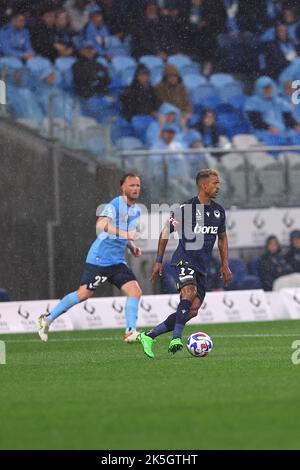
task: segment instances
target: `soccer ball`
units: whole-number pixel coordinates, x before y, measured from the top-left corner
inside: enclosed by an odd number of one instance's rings
[[[213,348],[213,344],[212,340],[206,333],[202,332],[196,332],[198,333],[193,333],[187,340],[187,349],[190,354],[196,357],[203,357],[207,356],[212,349]]]

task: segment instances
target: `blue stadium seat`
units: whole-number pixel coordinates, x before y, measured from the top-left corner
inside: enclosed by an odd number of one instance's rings
[[[190,73],[183,76],[183,82],[188,92],[189,92],[200,86],[205,85],[207,84],[207,80],[202,76],[200,74]]]
[[[190,57],[182,54],[180,54],[170,55],[167,62],[175,66],[179,69],[180,69],[185,66],[188,65],[192,64],[192,61]]]
[[[262,287],[261,282],[259,277],[255,275],[246,275],[238,284],[238,289],[241,290],[248,290],[261,289]]]
[[[66,90],[72,90],[73,88],[73,76],[72,67],[75,62],[76,62],[76,58],[74,57],[61,57],[56,59],[55,64],[56,69],[58,70],[61,76],[61,87]]]
[[[136,67],[136,60],[129,56],[116,56],[112,58],[112,69],[115,74],[117,74],[127,69],[137,68]]]
[[[151,69],[158,67],[164,67],[164,62],[160,57],[153,55],[145,55],[139,58],[139,62],[143,64],[147,67],[148,67],[151,72]]]
[[[5,79],[6,84],[10,84],[15,85],[16,83],[17,74],[21,73],[22,74],[24,73],[24,69],[23,64],[19,59],[12,57],[3,57],[1,58],[0,59],[0,67],[1,77]]]
[[[279,146],[286,145],[287,143],[287,137],[283,135],[274,135],[266,131],[256,131],[255,133],[260,141],[269,146]]]
[[[10,300],[9,297],[8,293],[7,292],[4,288],[0,288],[0,302],[8,302]]]
[[[129,67],[121,71],[120,70],[121,78],[121,86],[124,87],[128,87],[132,82],[135,74],[136,68],[134,65],[133,67]]]
[[[259,276],[258,269],[258,262],[259,258],[256,258],[252,260],[249,265],[249,273],[250,275]]]
[[[199,86],[192,90],[191,97],[192,103],[195,104],[201,104],[205,98],[213,97],[218,95],[218,93],[215,87],[211,84],[207,83]]]
[[[231,290],[235,290],[239,289],[239,285],[242,280],[248,275],[247,267],[243,260],[242,260],[238,258],[229,258],[229,267],[233,275],[232,282],[229,284],[228,289]]]
[[[52,68],[52,63],[47,59],[46,58],[37,56],[32,58],[27,61],[26,66],[29,71],[34,79],[39,80],[41,75],[44,71],[49,69]]]
[[[181,77],[183,77],[188,74],[194,74],[199,75],[200,73],[200,68],[199,64],[192,62],[192,63],[181,66],[179,70]]]
[[[150,70],[150,81],[152,86],[155,86],[160,83],[163,77],[163,67],[159,66],[158,66]]]
[[[219,90],[220,97],[226,102],[230,97],[234,96],[243,95],[243,89],[240,83],[236,81],[230,83],[228,83],[221,88]]]
[[[145,143],[147,129],[149,126],[154,120],[151,116],[147,115],[136,115],[131,119],[131,123],[136,137]]]
[[[212,75],[211,74],[210,80],[211,84],[217,88],[218,89],[220,89],[227,85],[235,82],[235,80],[230,74],[224,73],[216,73]]]
[[[120,116],[112,123],[111,128],[111,135],[113,143],[116,144],[116,143],[120,138],[125,137],[134,137],[135,135],[134,130],[132,126],[127,120]]]

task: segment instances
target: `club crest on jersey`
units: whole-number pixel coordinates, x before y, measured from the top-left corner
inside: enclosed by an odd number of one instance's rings
[[[214,214],[216,218],[220,218],[220,214],[221,215],[219,210],[214,210]]]

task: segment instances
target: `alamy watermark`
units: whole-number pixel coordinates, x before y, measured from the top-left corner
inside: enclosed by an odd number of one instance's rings
[[[0,365],[2,364],[6,364],[6,348],[5,343],[4,341],[0,341]]]
[[[6,85],[4,81],[2,80],[0,80],[0,105],[6,105]]]
[[[295,350],[292,354],[291,359],[293,364],[295,365],[299,365],[300,363],[300,340],[294,340],[291,346],[292,349],[296,349]]]

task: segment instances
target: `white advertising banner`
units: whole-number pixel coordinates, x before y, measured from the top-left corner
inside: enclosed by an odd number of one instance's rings
[[[282,245],[289,245],[289,233],[295,229],[300,229],[300,207],[293,208],[276,208],[254,209],[232,209],[226,211],[227,220],[226,223],[230,248],[263,247],[268,236],[273,235],[277,236]],[[168,220],[169,213],[162,213],[154,212],[150,215],[143,214],[141,217],[141,237],[138,241],[139,246],[146,252],[156,251],[160,231],[163,225]],[[171,239],[167,246],[168,251],[174,250],[178,242],[176,239]]]
[[[289,313],[290,318],[295,319],[300,319],[300,289],[298,288],[293,288],[295,289],[289,288],[291,289],[283,289],[280,291],[281,295]]]
[[[287,308],[274,311],[270,298],[274,293],[269,293],[267,297],[264,291],[259,290],[220,292],[208,293],[197,317],[191,320],[190,324],[243,322],[254,321],[266,321],[290,318],[300,318],[300,290],[290,289],[285,289],[282,295],[284,296],[281,304],[285,304]],[[124,310],[126,297],[112,297],[110,298],[99,298],[91,299],[74,307],[68,312],[60,316],[51,327],[51,331],[87,330],[113,328],[124,328],[125,324]],[[35,301],[0,303],[0,334],[37,332],[37,321],[40,314],[48,312],[58,301]],[[142,297],[139,308],[138,326],[152,326],[161,322],[170,314],[176,311],[179,300],[179,295],[152,295]],[[278,292],[273,295],[278,296]]]

